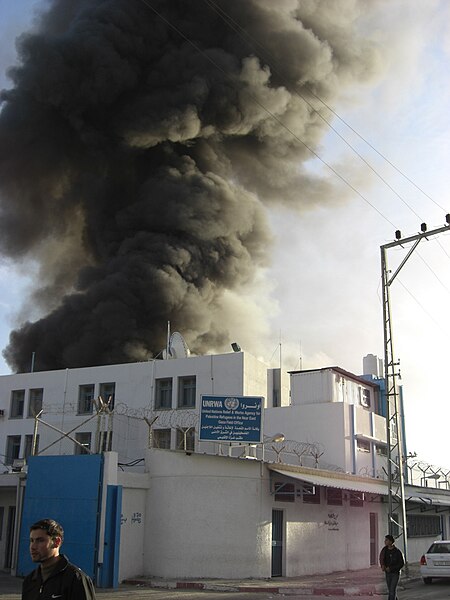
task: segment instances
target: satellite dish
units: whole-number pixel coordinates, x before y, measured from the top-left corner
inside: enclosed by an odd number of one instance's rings
[[[190,356],[190,351],[187,344],[182,335],[178,332],[174,332],[170,337],[168,348],[168,353],[170,358],[185,358]]]

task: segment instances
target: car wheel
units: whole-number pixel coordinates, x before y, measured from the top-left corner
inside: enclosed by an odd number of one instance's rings
[[[423,580],[424,584],[431,584],[432,582],[432,578],[430,577],[424,577]]]

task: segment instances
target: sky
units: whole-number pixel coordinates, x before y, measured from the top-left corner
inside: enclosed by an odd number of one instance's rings
[[[334,184],[335,198],[326,205],[318,203],[294,212],[286,206],[272,207],[269,215],[273,238],[270,265],[258,273],[257,285],[246,293],[265,317],[264,328],[243,330],[241,322],[230,323],[230,331],[242,348],[286,370],[339,366],[356,374],[362,374],[362,357],[369,353],[384,356],[381,286],[380,246],[394,240],[396,228],[406,237],[418,233],[424,221],[430,230],[443,226],[449,207],[450,171],[448,164],[450,141],[450,35],[446,26],[450,20],[450,3],[443,1],[411,2],[407,0],[380,2],[361,25],[380,48],[379,71],[367,82],[347,87],[328,115],[332,125],[307,164],[312,173],[320,173]],[[435,465],[450,467],[450,457],[447,447],[450,400],[446,376],[450,357],[449,344],[450,325],[447,318],[450,290],[450,231],[420,242],[391,287],[391,300],[394,350],[400,366],[404,394],[408,451]],[[9,333],[16,325],[31,283],[30,265],[0,261],[0,348],[7,346]],[[39,0],[0,0],[0,87],[10,86],[5,69],[16,61],[15,37],[31,25],[34,10],[45,4]],[[393,271],[402,262],[410,246],[388,250],[388,264]],[[8,366],[0,361],[0,374],[10,373]],[[230,305],[243,300],[233,296]]]

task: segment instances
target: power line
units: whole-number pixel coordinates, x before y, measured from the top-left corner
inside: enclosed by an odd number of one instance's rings
[[[330,164],[324,159],[312,148],[294,132],[276,115],[250,92],[248,92],[248,96],[273,119],[295,139],[300,143],[314,156],[323,164],[339,179],[374,210],[386,221],[393,227],[396,228],[392,221],[385,215],[373,204],[347,179],[342,175]],[[171,28],[175,31],[186,41],[200,53],[227,78],[234,83],[236,79],[226,71],[210,56],[205,52],[193,41],[174,25],[158,11],[154,8],[148,0],[140,0],[149,8],[162,20]]]
[[[283,69],[276,57],[262,44],[252,36],[235,20],[212,0],[204,0],[204,2],[222,18],[242,39],[247,38],[265,52],[266,56],[270,57],[271,61],[269,64],[271,71],[280,75],[286,79]],[[420,220],[420,216],[406,201],[365,158],[358,151],[332,124],[332,123],[321,114],[298,89],[294,88],[296,95],[302,99],[313,111],[366,165]],[[308,92],[334,115],[356,135],[382,158],[401,175],[422,193],[444,211],[446,210],[436,202],[432,197],[427,194],[383,154],[379,151],[348,123],[329,105],[305,83],[304,87]],[[278,70],[273,68],[273,64],[277,66]]]

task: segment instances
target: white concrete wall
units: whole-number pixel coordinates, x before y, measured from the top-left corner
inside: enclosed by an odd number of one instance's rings
[[[318,370],[316,371],[308,371],[295,373],[291,375],[291,401],[292,405],[303,405],[316,403],[333,402],[334,387],[330,370]]]
[[[348,436],[349,430],[349,406],[342,403],[329,403],[325,404],[295,405],[287,407],[269,409],[265,410],[265,435],[271,435],[282,431],[286,439],[304,442],[321,444],[324,452],[320,460],[331,465],[335,465],[347,471],[351,471],[351,443]],[[311,464],[310,461],[303,464]]]
[[[271,493],[267,470],[257,462],[229,458],[150,450],[147,455],[150,483],[147,501],[145,541],[145,575],[154,577],[199,578],[206,577],[229,578],[271,577],[271,530],[272,508],[284,510],[285,534],[284,575],[289,576],[369,567],[370,561],[369,513],[374,512],[378,515],[379,539],[383,539],[386,528],[385,504],[366,501],[363,507],[350,507],[347,492],[342,506],[327,506],[324,488],[320,505],[310,505],[297,498],[294,503],[277,501]]]
[[[147,515],[145,541],[145,575],[160,577],[195,578],[210,577],[227,578],[270,577],[271,561],[271,505],[268,478],[261,476],[261,463],[230,458],[152,450],[147,455],[150,484],[146,508]]]
[[[154,427],[168,427],[185,426],[183,419],[188,418],[191,411],[177,410],[177,393],[179,376],[196,376],[197,414],[201,394],[226,394],[267,396],[267,366],[252,356],[242,352],[210,356],[193,356],[186,358],[43,372],[0,376],[0,408],[6,412],[0,419],[0,453],[5,454],[7,435],[22,435],[21,457],[24,450],[24,436],[33,434],[34,418],[27,418],[29,388],[44,388],[42,419],[62,431],[90,432],[93,447],[98,426],[103,432],[108,429],[109,423],[106,417],[89,419],[90,415],[77,415],[79,386],[85,384],[95,384],[94,397],[98,396],[101,383],[115,382],[115,410],[113,425],[112,449],[118,452],[120,461],[127,462],[143,457],[142,450],[148,446],[148,428],[142,416],[161,415]],[[58,439],[61,435],[40,423],[39,428],[39,450],[58,440],[45,454],[74,454],[74,441],[66,438]],[[155,378],[173,377],[172,409],[177,413],[168,415],[168,411],[155,411],[153,407]],[[26,389],[24,417],[11,419],[9,415],[11,391],[15,389]]]
[[[408,538],[408,562],[412,563],[419,562],[422,555],[426,553],[433,541],[441,539],[441,536],[426,536],[420,537]],[[402,550],[402,546],[401,542],[397,542],[396,546],[399,546]]]
[[[286,576],[297,576],[309,574],[329,573],[334,571],[362,569],[370,566],[370,548],[369,513],[374,512],[378,515],[379,531],[379,540],[384,539],[385,519],[383,504],[365,502],[363,507],[351,507],[347,498],[343,500],[343,506],[327,506],[324,487],[321,491],[321,502],[320,506],[304,504],[297,500],[292,504],[279,502],[277,508],[283,508],[285,512],[286,530]]]
[[[359,405],[360,401],[360,390],[365,389],[369,391],[371,402],[371,410],[373,410],[375,399],[374,388],[362,381],[357,381],[339,371],[332,368],[309,371],[298,372],[291,374],[291,402],[295,405],[300,405],[335,402]]]

